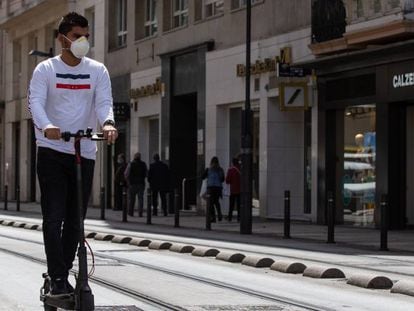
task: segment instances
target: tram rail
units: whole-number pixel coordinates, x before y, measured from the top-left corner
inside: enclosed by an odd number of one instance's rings
[[[98,252],[94,252],[95,258],[108,259],[116,261],[120,264],[136,266],[142,268],[167,274],[187,279],[208,285],[230,290],[261,299],[270,303],[284,304],[288,306],[292,306],[313,311],[333,311],[333,309],[323,306],[318,306],[304,302],[299,301],[277,295],[261,292],[244,287],[216,280],[185,273],[164,268],[140,262],[135,260],[131,260]],[[125,287],[94,275],[90,277],[90,281],[110,289],[148,303],[152,305],[170,310],[183,311],[187,309],[169,303]],[[0,247],[0,251],[42,264],[46,265],[46,260]],[[41,245],[44,245],[40,242],[28,239],[11,236],[4,234],[0,234],[1,237],[23,242]],[[72,273],[76,273],[76,269],[72,269]]]

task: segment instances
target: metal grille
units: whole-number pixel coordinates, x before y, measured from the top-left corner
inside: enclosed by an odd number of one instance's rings
[[[95,308],[95,311],[145,311],[135,306],[99,306]]]
[[[190,311],[304,311],[305,309],[297,307],[292,306],[288,306],[285,304],[281,304],[279,305],[207,305],[195,306],[191,307],[185,306],[186,309]]]

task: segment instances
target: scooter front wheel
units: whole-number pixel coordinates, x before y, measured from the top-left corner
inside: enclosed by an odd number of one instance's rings
[[[46,304],[44,304],[44,310],[47,311],[57,311],[57,308]]]

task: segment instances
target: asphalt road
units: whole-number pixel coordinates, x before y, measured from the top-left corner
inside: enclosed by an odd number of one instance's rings
[[[392,294],[386,290],[370,290],[347,285],[345,280],[322,280],[307,278],[297,275],[284,274],[266,269],[259,269],[212,259],[195,257],[188,254],[179,254],[168,251],[151,250],[125,244],[88,240],[95,254],[95,276],[128,289],[192,311],[207,310],[309,310],[314,309],[329,310],[414,310],[414,297]],[[41,282],[41,273],[45,271],[45,266],[0,251],[0,264],[8,268],[1,270],[0,298],[3,298],[0,310],[42,310],[38,295]],[[41,259],[44,258],[41,232],[9,227],[0,226],[0,248]],[[97,305],[132,305],[145,310],[160,310],[122,293],[91,283]],[[284,250],[289,253],[279,255],[321,259],[313,252],[302,250]],[[200,241],[187,238],[186,242],[214,244],[214,241]],[[223,245],[230,249],[239,246],[233,243]],[[340,256],[335,254],[327,254],[324,260],[329,261],[330,257]],[[382,259],[368,256],[364,259],[369,261]],[[336,261],[345,260],[346,256],[342,255]],[[259,250],[252,246],[249,251]],[[269,248],[268,252],[276,250]]]

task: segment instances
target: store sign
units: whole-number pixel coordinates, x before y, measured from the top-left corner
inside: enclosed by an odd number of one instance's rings
[[[162,94],[163,90],[163,85],[160,78],[157,78],[155,83],[137,88],[135,88],[130,90],[130,98],[132,99],[136,99],[144,97]]]
[[[293,82],[289,83],[280,83],[279,88],[279,102],[281,111],[300,110],[304,110],[308,109],[309,105],[309,97],[308,86],[306,82]]]
[[[260,74],[268,72],[272,72],[276,71],[276,59],[273,59],[267,58],[263,61],[258,60],[253,64],[251,64],[251,74],[254,75]],[[246,74],[246,66],[243,64],[238,64],[236,69],[237,73],[237,77],[244,77]]]
[[[413,86],[414,84],[414,74],[412,71],[411,73],[407,73],[403,74],[395,75],[394,74],[392,82],[394,88],[400,88],[404,87]]]

